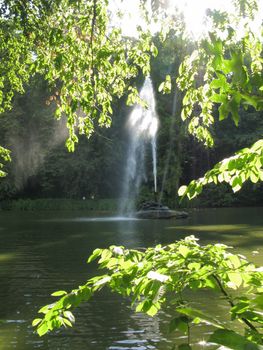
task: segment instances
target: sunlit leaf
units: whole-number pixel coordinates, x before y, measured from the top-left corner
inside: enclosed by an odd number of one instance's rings
[[[207,315],[201,311],[193,308],[184,307],[186,308],[180,307],[176,309],[176,311],[183,314],[193,318],[198,318],[202,320],[204,322],[208,324],[212,325],[216,327],[222,328],[224,326],[219,321],[213,318],[209,315]]]
[[[55,296],[60,296],[65,295],[68,293],[65,291],[58,291],[54,292],[50,295]]]
[[[219,344],[230,349],[237,350],[245,350],[249,349],[254,350],[262,350],[262,346],[256,344],[248,340],[244,337],[238,334],[233,331],[225,329],[218,329],[210,336],[209,341],[210,342],[214,343]]]

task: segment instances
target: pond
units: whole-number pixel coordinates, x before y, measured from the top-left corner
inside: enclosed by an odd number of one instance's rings
[[[180,335],[175,333],[169,334],[167,326],[173,310],[169,309],[153,318],[134,313],[129,306],[129,301],[104,290],[88,303],[84,304],[74,312],[77,324],[71,329],[63,329],[41,338],[34,334],[31,325],[32,319],[37,318],[37,310],[42,306],[52,301],[51,292],[62,289],[69,290],[77,286],[96,273],[96,264],[86,264],[86,259],[97,246],[103,248],[112,244],[135,248],[146,247],[161,243],[169,243],[191,234],[196,235],[203,244],[218,242],[233,246],[235,251],[245,255],[258,265],[263,265],[263,208],[229,208],[225,209],[209,209],[192,211],[188,219],[174,220],[129,220],[106,218],[96,219],[77,212],[34,212],[30,213],[10,212],[0,212],[0,235],[1,239],[0,252],[0,350],[14,349],[23,350],[39,349],[62,350],[93,350],[156,349],[167,350],[172,348]],[[203,291],[198,297],[204,300],[208,310],[214,310],[217,300]],[[195,348],[202,348],[203,333],[201,328],[194,335]],[[219,313],[224,312],[224,305],[218,307]]]

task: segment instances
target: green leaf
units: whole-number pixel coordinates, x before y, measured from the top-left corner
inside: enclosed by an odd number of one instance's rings
[[[239,121],[239,117],[238,110],[239,104],[236,96],[233,96],[231,100],[228,103],[228,109],[232,116],[232,118],[236,126],[238,126]]]
[[[231,308],[231,312],[235,314],[241,314],[245,311],[249,309],[249,300],[240,300],[242,301],[238,301],[235,306]]]
[[[254,172],[255,171],[251,170],[249,176],[252,183],[257,183],[259,180],[259,174]]]
[[[166,75],[165,81],[161,83],[158,89],[159,92],[164,92],[162,93],[167,94],[171,92],[171,79],[170,75]]]
[[[42,313],[46,314],[49,310],[50,309],[50,305],[46,305],[42,307],[38,312],[38,313]]]
[[[63,317],[62,322],[64,325],[65,326],[67,326],[72,327],[72,323],[66,318],[64,318]]]
[[[63,314],[71,323],[74,323],[75,322],[75,318],[73,314],[71,313],[73,312],[68,311],[64,311]]]
[[[154,57],[157,57],[158,53],[158,51],[157,47],[153,44],[151,46],[151,51]]]
[[[210,98],[211,101],[217,103],[226,103],[226,97],[223,95],[222,94],[218,94],[214,93]]]
[[[214,89],[220,88],[222,85],[222,80],[220,79],[215,79],[210,83],[210,87]]]
[[[165,82],[163,82],[159,85],[158,90],[160,92],[162,92],[163,91]]]
[[[95,288],[96,287],[102,286],[108,283],[111,279],[111,277],[106,275],[107,276],[103,276],[97,280],[94,284]]]
[[[229,158],[228,164],[228,168],[226,168],[230,171],[235,170],[236,166],[236,159],[234,158],[230,159]]]
[[[182,256],[186,258],[191,251],[188,247],[184,245],[180,245],[178,249],[178,251]]]
[[[201,311],[199,310],[187,307],[184,308],[180,307],[175,309],[177,310],[176,311],[183,314],[188,316],[192,318],[198,318],[200,319],[208,324],[212,325],[219,328],[222,328],[223,326],[219,321],[213,318],[209,315],[207,315]]]
[[[252,300],[252,304],[256,305],[258,307],[262,310],[263,310],[263,294],[262,294],[258,296]]]
[[[32,322],[32,325],[33,327],[38,325],[42,320],[43,319],[38,318],[36,320],[35,318]]]
[[[68,293],[65,291],[55,291],[57,292],[54,292],[50,295],[52,296],[56,296],[54,297],[65,295]]]
[[[219,109],[219,121],[221,121],[227,118],[229,113],[229,111],[228,106],[226,102],[223,102],[219,108],[218,111]]]
[[[185,186],[181,186],[178,191],[178,195],[180,196],[184,196],[186,194],[187,190],[187,186],[183,185]]]
[[[201,264],[197,262],[193,262],[188,264],[188,268],[191,270],[195,270],[198,271],[200,269],[201,265]]]
[[[45,335],[48,331],[49,329],[47,324],[46,322],[44,323],[39,327],[37,328],[37,332],[39,336],[41,336]]]
[[[241,94],[242,98],[245,100],[244,104],[248,104],[253,106],[256,110],[258,105],[258,101],[256,97],[256,96],[246,94],[242,93],[244,94]]]
[[[240,258],[236,255],[229,255],[228,258],[230,261],[232,265],[235,269],[240,267],[241,265]]]
[[[223,329],[218,329],[210,336],[209,341],[210,342],[218,344],[233,350],[262,350],[263,348],[263,347],[246,339],[246,338],[238,334],[231,330]]]
[[[172,332],[177,329],[184,333],[187,333],[188,329],[189,318],[185,316],[180,316],[178,317],[177,317],[172,320],[171,321],[169,325],[169,331]]]
[[[88,263],[92,262],[94,260],[101,255],[102,251],[102,249],[97,249],[99,248],[95,249],[88,259],[87,262]]]
[[[237,175],[233,177],[231,183],[232,188],[234,192],[236,192],[240,190],[242,186],[243,183],[242,178],[240,175]]]
[[[108,249],[103,249],[101,255],[101,259],[100,257],[99,264],[100,264],[104,262],[109,260],[112,256],[112,252]]]
[[[147,314],[152,317],[158,312],[158,308],[153,304],[154,305],[150,305],[152,306],[147,310]]]

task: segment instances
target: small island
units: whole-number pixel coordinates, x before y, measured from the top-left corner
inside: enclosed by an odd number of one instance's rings
[[[143,203],[140,208],[135,214],[137,218],[146,219],[164,219],[175,218],[179,219],[186,218],[188,217],[188,213],[184,211],[180,211],[172,210],[165,206],[160,203],[152,201],[148,201]]]

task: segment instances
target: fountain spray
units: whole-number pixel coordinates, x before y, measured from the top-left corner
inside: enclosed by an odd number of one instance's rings
[[[131,214],[134,210],[136,196],[138,195],[140,186],[143,180],[146,180],[145,165],[144,167],[145,160],[146,146],[150,142],[152,151],[152,155],[154,186],[154,192],[156,197],[157,191],[157,144],[156,140],[158,127],[158,116],[155,107],[155,98],[152,83],[150,77],[147,77],[140,92],[140,98],[147,103],[147,107],[144,108],[140,105],[136,105],[133,109],[128,119],[127,127],[129,135],[129,142],[127,159],[124,182],[120,207],[120,214]]]

